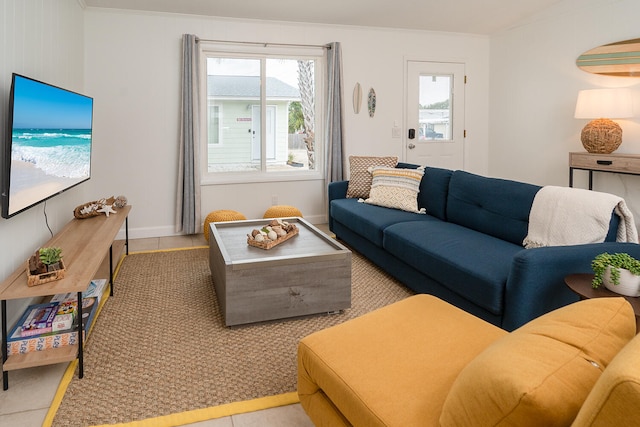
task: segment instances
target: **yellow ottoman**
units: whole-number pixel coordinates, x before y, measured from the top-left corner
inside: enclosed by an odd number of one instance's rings
[[[209,224],[212,222],[218,222],[240,220],[244,220],[248,219],[241,213],[233,210],[217,210],[209,213],[205,219],[204,224],[204,236],[208,243],[209,240],[209,235],[210,231]]]
[[[267,210],[264,214],[263,218],[271,218],[294,217],[301,217],[303,216],[299,209],[293,206],[285,205],[274,205],[267,209]]]

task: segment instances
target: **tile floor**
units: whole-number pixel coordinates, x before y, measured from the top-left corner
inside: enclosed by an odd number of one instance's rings
[[[67,364],[66,363],[9,372],[9,390],[5,391],[0,390],[0,426],[23,427],[32,427],[41,426],[45,418]],[[312,427],[313,425],[299,404],[295,404],[272,409],[243,414],[192,424],[189,426],[200,427],[276,427]],[[208,245],[202,234],[197,236],[180,236],[156,238],[130,239],[130,252]],[[326,224],[318,227],[327,233]]]

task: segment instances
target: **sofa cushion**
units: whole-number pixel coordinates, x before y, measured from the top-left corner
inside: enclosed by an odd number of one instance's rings
[[[358,203],[356,199],[339,199],[331,201],[330,211],[334,221],[342,223],[353,231],[377,246],[382,247],[383,243],[383,230],[390,225],[402,222],[412,221],[429,222],[442,222],[436,218],[430,216],[394,209],[361,203]]]
[[[374,167],[370,169],[372,176],[372,183],[369,197],[363,202],[365,203],[417,213],[424,213],[424,209],[419,211],[417,205],[417,196],[419,188],[424,172],[422,169],[410,169],[379,167]]]
[[[445,401],[440,419],[441,426],[487,426],[506,425],[529,426],[568,426],[573,421],[585,399],[605,368],[619,351],[632,339],[635,333],[635,317],[630,304],[622,298],[596,298],[575,303],[549,313],[532,321],[492,344],[465,367],[456,379]]]
[[[521,245],[528,232],[528,219],[535,194],[540,190],[539,186],[508,180],[493,178],[488,178],[462,171],[455,171],[452,176],[450,184],[447,205],[447,220],[463,226],[516,244]]]
[[[316,425],[331,426],[343,425],[364,426],[436,426],[447,393],[460,371],[490,344],[506,334],[506,332],[433,296],[420,294],[366,314],[333,327],[312,334],[301,340],[298,349],[298,392],[301,404]]]
[[[582,406],[573,424],[574,427],[595,426],[628,426],[635,425],[640,419],[640,335],[636,335],[614,358],[598,380]]]
[[[399,158],[390,156],[386,157],[360,156],[349,156],[350,172],[350,176],[346,198],[368,198],[372,181],[372,177],[369,168],[376,166],[396,167]]]
[[[418,209],[424,208],[427,214],[435,217],[444,221],[446,220],[446,209],[448,192],[450,180],[453,173],[453,170],[431,167],[424,167],[424,174],[420,184],[418,196]],[[407,163],[398,163],[397,167],[415,169],[420,166]]]
[[[479,232],[452,223],[431,221],[425,222],[398,223],[387,227],[384,232],[383,248],[388,252],[459,295],[496,315],[502,314],[504,290],[514,255],[523,249],[519,246]]]

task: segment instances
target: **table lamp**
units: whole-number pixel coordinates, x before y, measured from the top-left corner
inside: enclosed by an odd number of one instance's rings
[[[620,126],[611,120],[632,117],[633,113],[633,104],[631,91],[626,88],[592,89],[579,91],[575,111],[575,118],[596,119],[590,121],[583,129],[581,133],[581,140],[584,147],[589,153],[609,154],[616,150],[622,142],[622,130]]]

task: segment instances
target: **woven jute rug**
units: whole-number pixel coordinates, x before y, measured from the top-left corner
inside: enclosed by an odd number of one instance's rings
[[[334,325],[410,296],[412,292],[356,253],[352,257],[352,307],[338,314],[321,315],[227,328],[218,307],[208,263],[208,247],[195,249],[131,254],[123,259],[115,280],[115,296],[108,299],[103,307],[86,344],[84,356],[84,379],[78,379],[72,368],[68,369],[69,381],[61,383],[59,408],[54,402],[50,416],[53,426],[87,426],[124,423],[139,426],[179,425],[240,412],[296,402],[296,353],[299,340],[312,332]],[[239,402],[262,402],[258,406],[246,405],[235,406]],[[216,408],[230,408],[224,411],[215,411]]]

